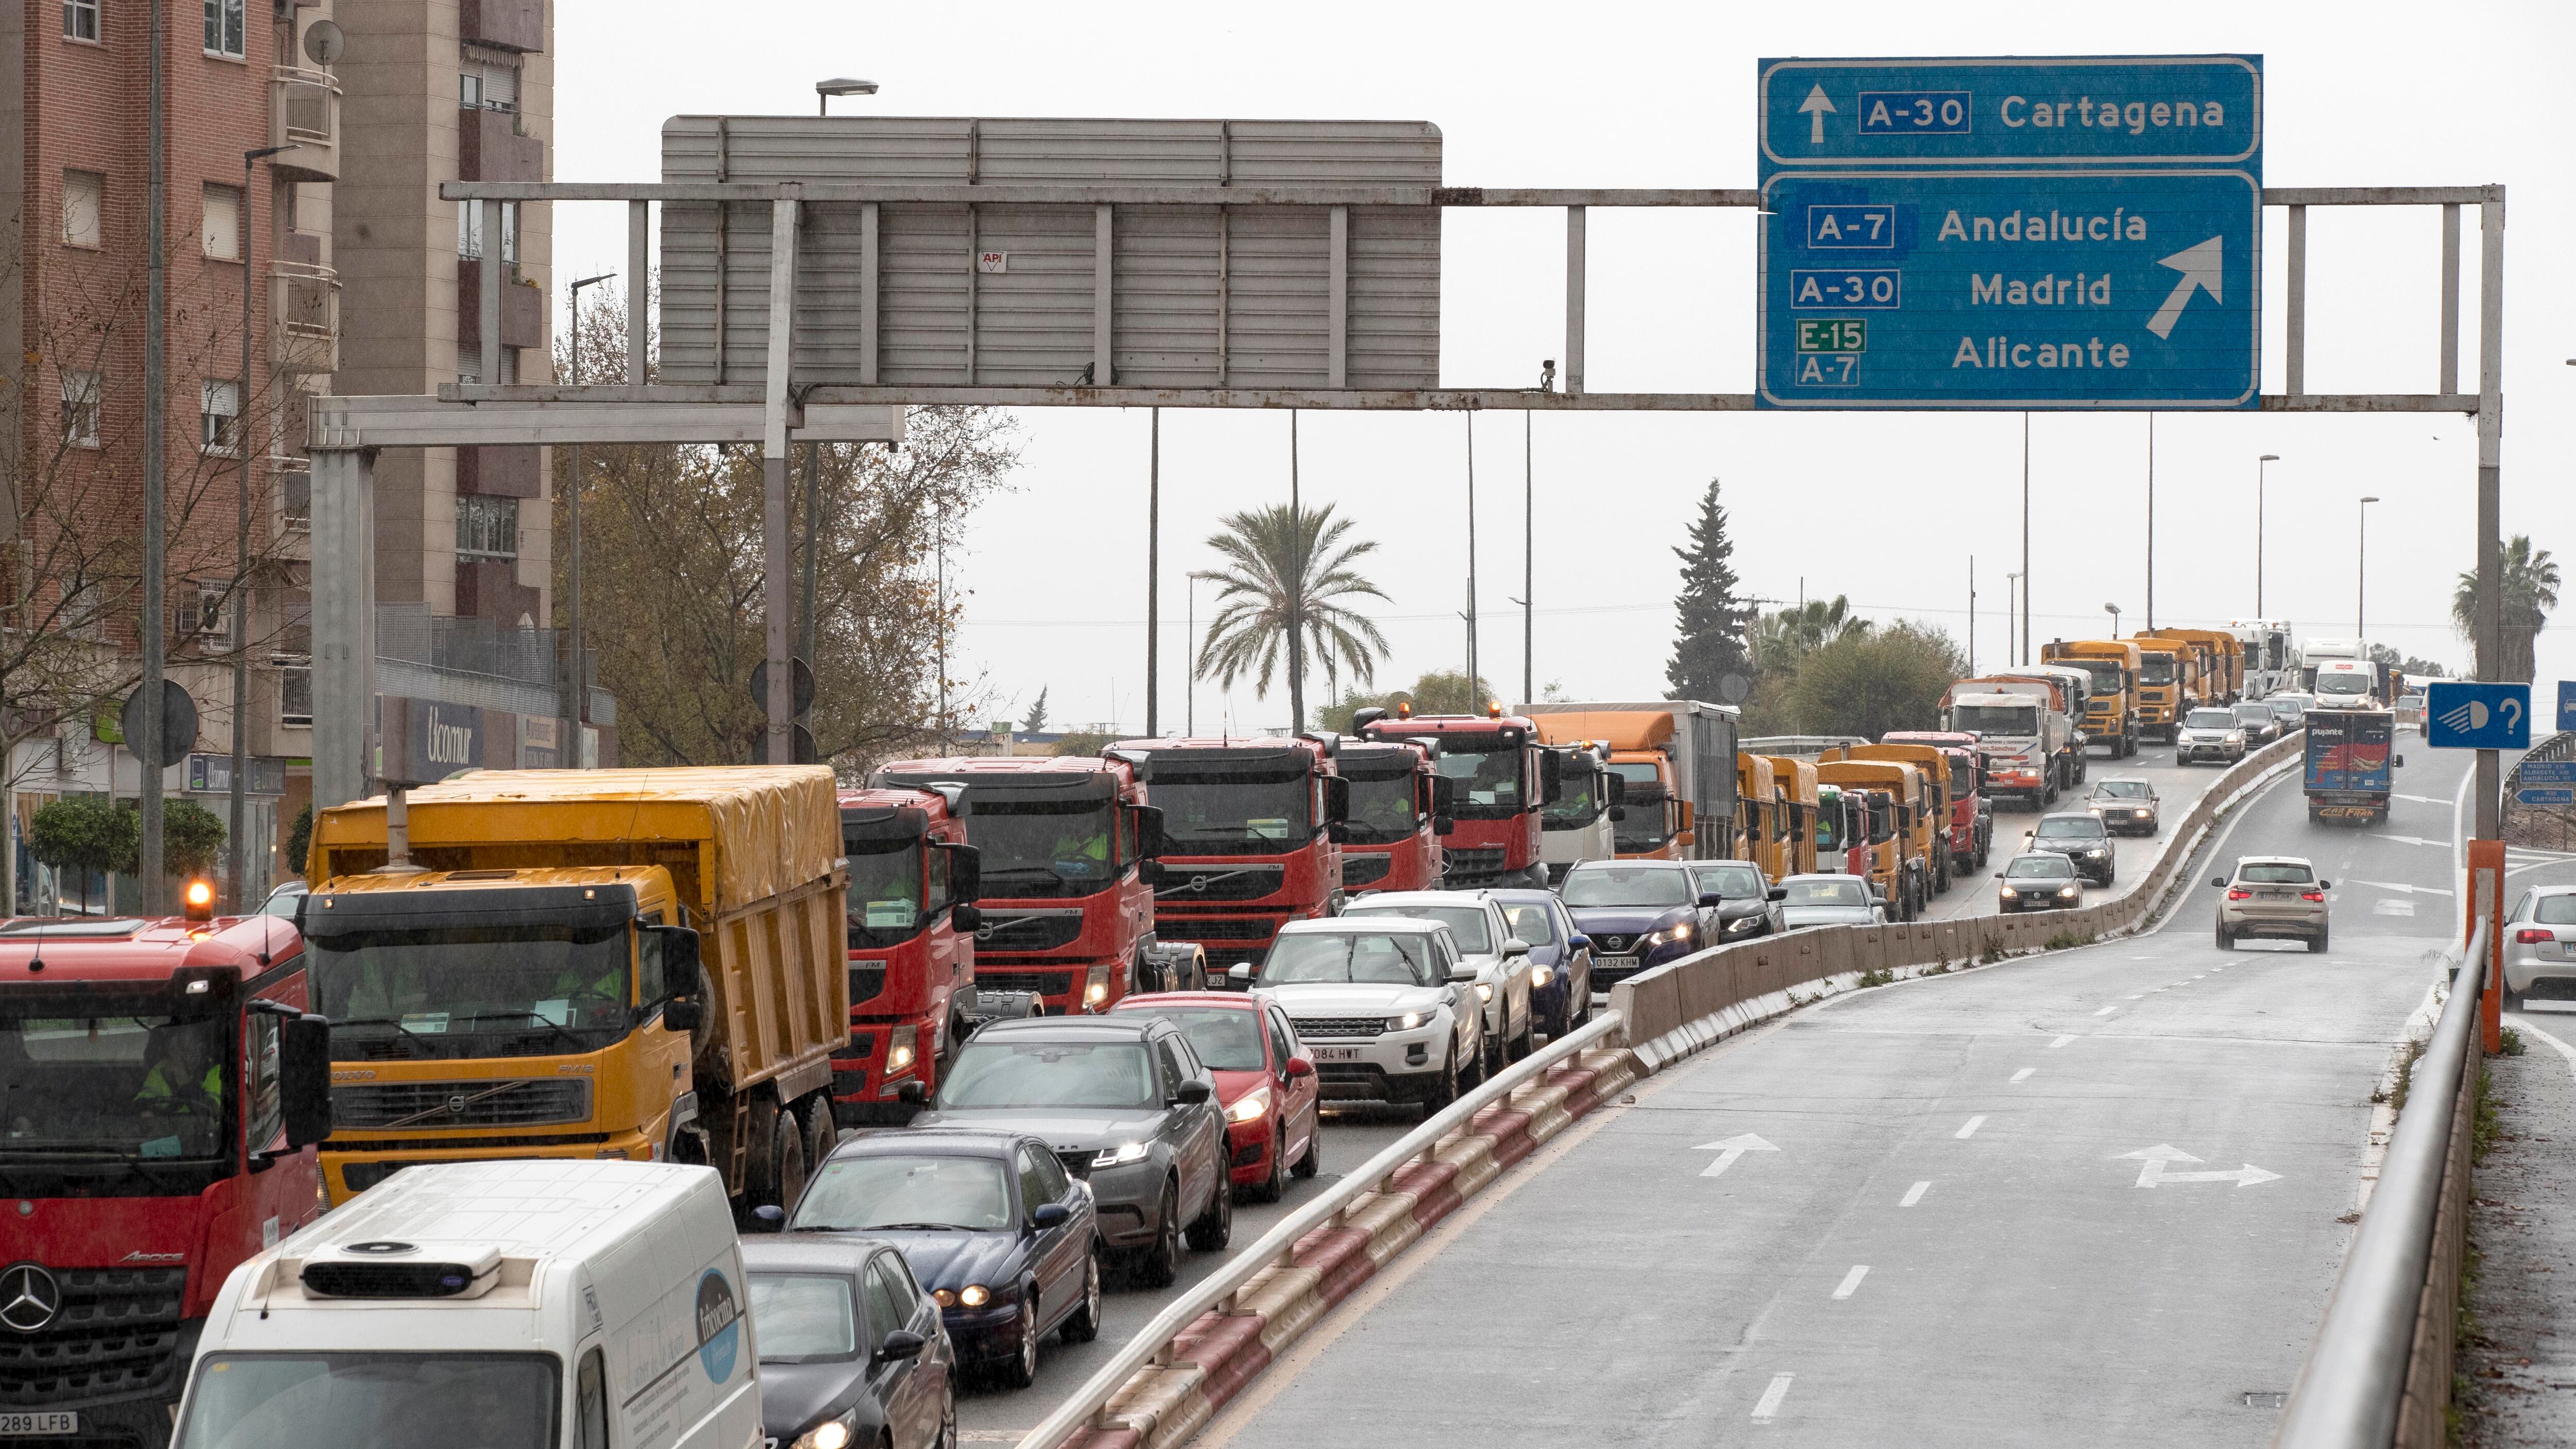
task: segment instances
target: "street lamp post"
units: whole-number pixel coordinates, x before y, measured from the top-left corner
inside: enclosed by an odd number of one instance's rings
[[[2366,532],[2367,506],[2381,500],[2374,496],[2364,496],[2358,500],[2356,595],[2356,638],[2362,640],[2367,653],[2366,635],[2364,631],[2366,587]]]
[[[2119,621],[2122,611],[2116,604],[2106,602],[2103,606],[2104,610],[2112,617],[2112,636],[2115,640],[2118,636]]]
[[[1220,581],[1222,576],[1211,571],[1195,570],[1187,574],[1188,588],[1185,626],[1190,654],[1189,670],[1185,677],[1185,735],[1195,736],[1195,687],[1198,641],[1195,629],[1195,607],[1196,587],[1202,581]]]
[[[2266,618],[2263,601],[2263,541],[2266,473],[2265,466],[2272,461],[2279,461],[2279,455],[2265,454],[2258,458],[2257,554],[2256,565],[2257,598],[2255,611],[2257,618]]]
[[[557,741],[556,767],[580,767],[581,729],[587,718],[587,686],[582,605],[583,543],[581,506],[585,472],[585,455],[581,442],[573,445],[568,519],[569,535],[568,580],[569,668],[568,707],[563,712],[563,737]],[[570,286],[571,358],[571,384],[578,387],[582,380],[582,338],[580,294],[584,288],[615,278],[616,272],[577,279]]]
[[[2024,576],[2021,571],[2007,572],[2007,606],[2006,611],[2007,633],[2007,647],[2004,658],[2006,667],[2012,667],[2016,662],[2016,606],[2021,582]]]
[[[822,80],[814,83],[818,99],[818,115],[828,116],[828,100],[834,96],[873,95],[880,89],[875,81],[844,77]]]
[[[234,436],[238,463],[236,565],[231,587],[233,671],[232,719],[225,890],[231,914],[245,914],[250,907],[245,885],[247,866],[245,842],[248,690],[248,594],[251,470],[247,425],[253,363],[252,187],[255,162],[299,147],[288,145],[246,150],[244,156],[240,241],[244,278],[242,302],[241,369]]]

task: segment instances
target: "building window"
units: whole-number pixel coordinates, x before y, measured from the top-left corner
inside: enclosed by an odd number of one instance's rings
[[[518,554],[518,530],[519,500],[514,497],[466,494],[457,497],[457,554],[460,559],[515,560]]]
[[[95,249],[101,247],[104,188],[104,174],[82,171],[65,171],[63,186],[63,239],[66,245]]]
[[[517,67],[469,57],[461,62],[459,94],[461,108],[515,112],[518,108],[519,72]]]
[[[103,585],[99,582],[74,579],[64,582],[61,598],[61,623],[66,637],[95,642],[105,638],[105,601]]]
[[[68,39],[90,42],[100,41],[100,0],[63,0],[63,36]]]
[[[518,355],[521,349],[504,346],[498,349],[499,363],[498,375],[487,377],[484,373],[480,346],[472,344],[460,344],[458,353],[459,383],[493,383],[499,385],[516,385],[519,381]]]
[[[246,50],[244,0],[204,0],[204,49],[207,54],[236,58],[244,57]]]
[[[458,201],[458,256],[463,259],[478,260],[483,257],[485,239],[480,210],[482,203],[470,199]],[[502,260],[514,264],[519,260],[517,227],[518,202],[506,201],[498,203],[501,215]]]
[[[232,455],[238,450],[240,436],[240,388],[236,382],[228,380],[204,380],[201,385],[201,450],[209,454]]]
[[[93,448],[100,447],[100,375],[94,372],[64,371],[61,375],[62,441],[67,446]]]
[[[230,643],[232,634],[232,590],[228,581],[196,580],[196,591],[192,609],[184,607],[178,622],[178,632],[222,644]]]
[[[312,688],[312,671],[309,662],[280,664],[280,725],[294,727],[308,727],[313,723]]]
[[[203,211],[202,242],[204,255],[214,259],[240,260],[243,256],[243,193],[239,187],[208,183],[203,188]]]

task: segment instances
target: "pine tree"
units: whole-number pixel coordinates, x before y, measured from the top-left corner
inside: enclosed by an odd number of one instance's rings
[[[1752,671],[1744,642],[1751,611],[1737,593],[1740,581],[1731,564],[1732,547],[1726,513],[1719,503],[1720,483],[1713,478],[1704,497],[1701,516],[1692,528],[1689,546],[1673,550],[1684,566],[1682,591],[1676,599],[1679,627],[1673,656],[1666,670],[1672,698],[1727,702],[1719,681],[1731,674],[1750,682]]]
[[[1048,688],[1043,686],[1026,713],[1026,718],[1022,726],[1022,732],[1033,735],[1042,732],[1046,726],[1048,715]]]

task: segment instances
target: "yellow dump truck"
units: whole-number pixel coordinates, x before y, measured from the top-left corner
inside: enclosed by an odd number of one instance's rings
[[[1886,796],[1894,813],[1894,829],[1882,840],[1872,840],[1868,871],[1898,919],[1912,921],[1928,900],[1930,891],[1931,826],[1922,807],[1927,785],[1914,765],[1884,760],[1851,760],[1822,758],[1816,766],[1819,783],[1839,786],[1845,791],[1862,790]]]
[[[2043,662],[2083,668],[2094,678],[2081,727],[2089,742],[2110,746],[2114,757],[2134,753],[2137,741],[2146,735],[2145,718],[2137,706],[2141,657],[2138,645],[2130,640],[2056,641],[2042,645]]]
[[[1950,758],[1941,748],[1927,744],[1885,743],[1848,746],[1825,757],[1896,762],[1912,765],[1918,771],[1921,799],[1910,802],[1914,812],[1912,834],[1923,841],[1930,864],[1929,877],[1934,894],[1946,894],[1956,876],[1970,867],[1966,863],[1952,861],[1950,824],[1953,818],[1951,789],[1952,771]]]
[[[1732,856],[1756,863],[1774,881],[1782,875],[1780,868],[1786,832],[1785,814],[1778,801],[1775,772],[1768,757],[1737,752],[1738,832]]]
[[[812,1164],[834,1143],[830,1058],[850,1044],[844,865],[834,777],[827,767],[801,766],[587,771],[476,771],[396,797],[404,854],[388,865],[388,799],[357,801],[323,811],[314,823],[309,894],[299,908],[316,1009],[332,1019],[334,1131],[322,1149],[326,1188],[334,1205],[414,1163],[468,1159],[558,1157],[697,1162],[718,1168],[740,1209],[794,1205]]]
[[[1813,761],[1781,756],[1767,756],[1790,828],[1790,841],[1783,874],[1816,873],[1819,869],[1818,829],[1820,805],[1819,783]]]
[[[2201,703],[2231,705],[2243,698],[2245,689],[2243,645],[2230,631],[2186,628],[2166,628],[2143,632],[2142,636],[2186,641],[2199,647]]]
[[[2200,692],[2197,649],[2186,641],[2133,634],[2130,641],[2139,651],[2137,706],[2142,735],[2154,735],[2167,744],[2175,743],[2182,718],[2199,702]]]

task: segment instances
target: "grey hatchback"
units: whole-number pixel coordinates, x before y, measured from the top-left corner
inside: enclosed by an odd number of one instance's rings
[[[1117,1015],[1108,1017],[1040,1018],[989,1023],[966,1042],[940,1084],[932,1109],[914,1120],[912,1127],[1012,1129],[1046,1141],[1068,1172],[1091,1183],[1102,1243],[1127,1255],[1131,1277],[1146,1287],[1167,1286],[1178,1274],[1184,1225],[1191,1248],[1218,1252],[1230,1241],[1232,1216],[1224,1127],[1212,1076],[1176,1025],[1160,1017]]]

